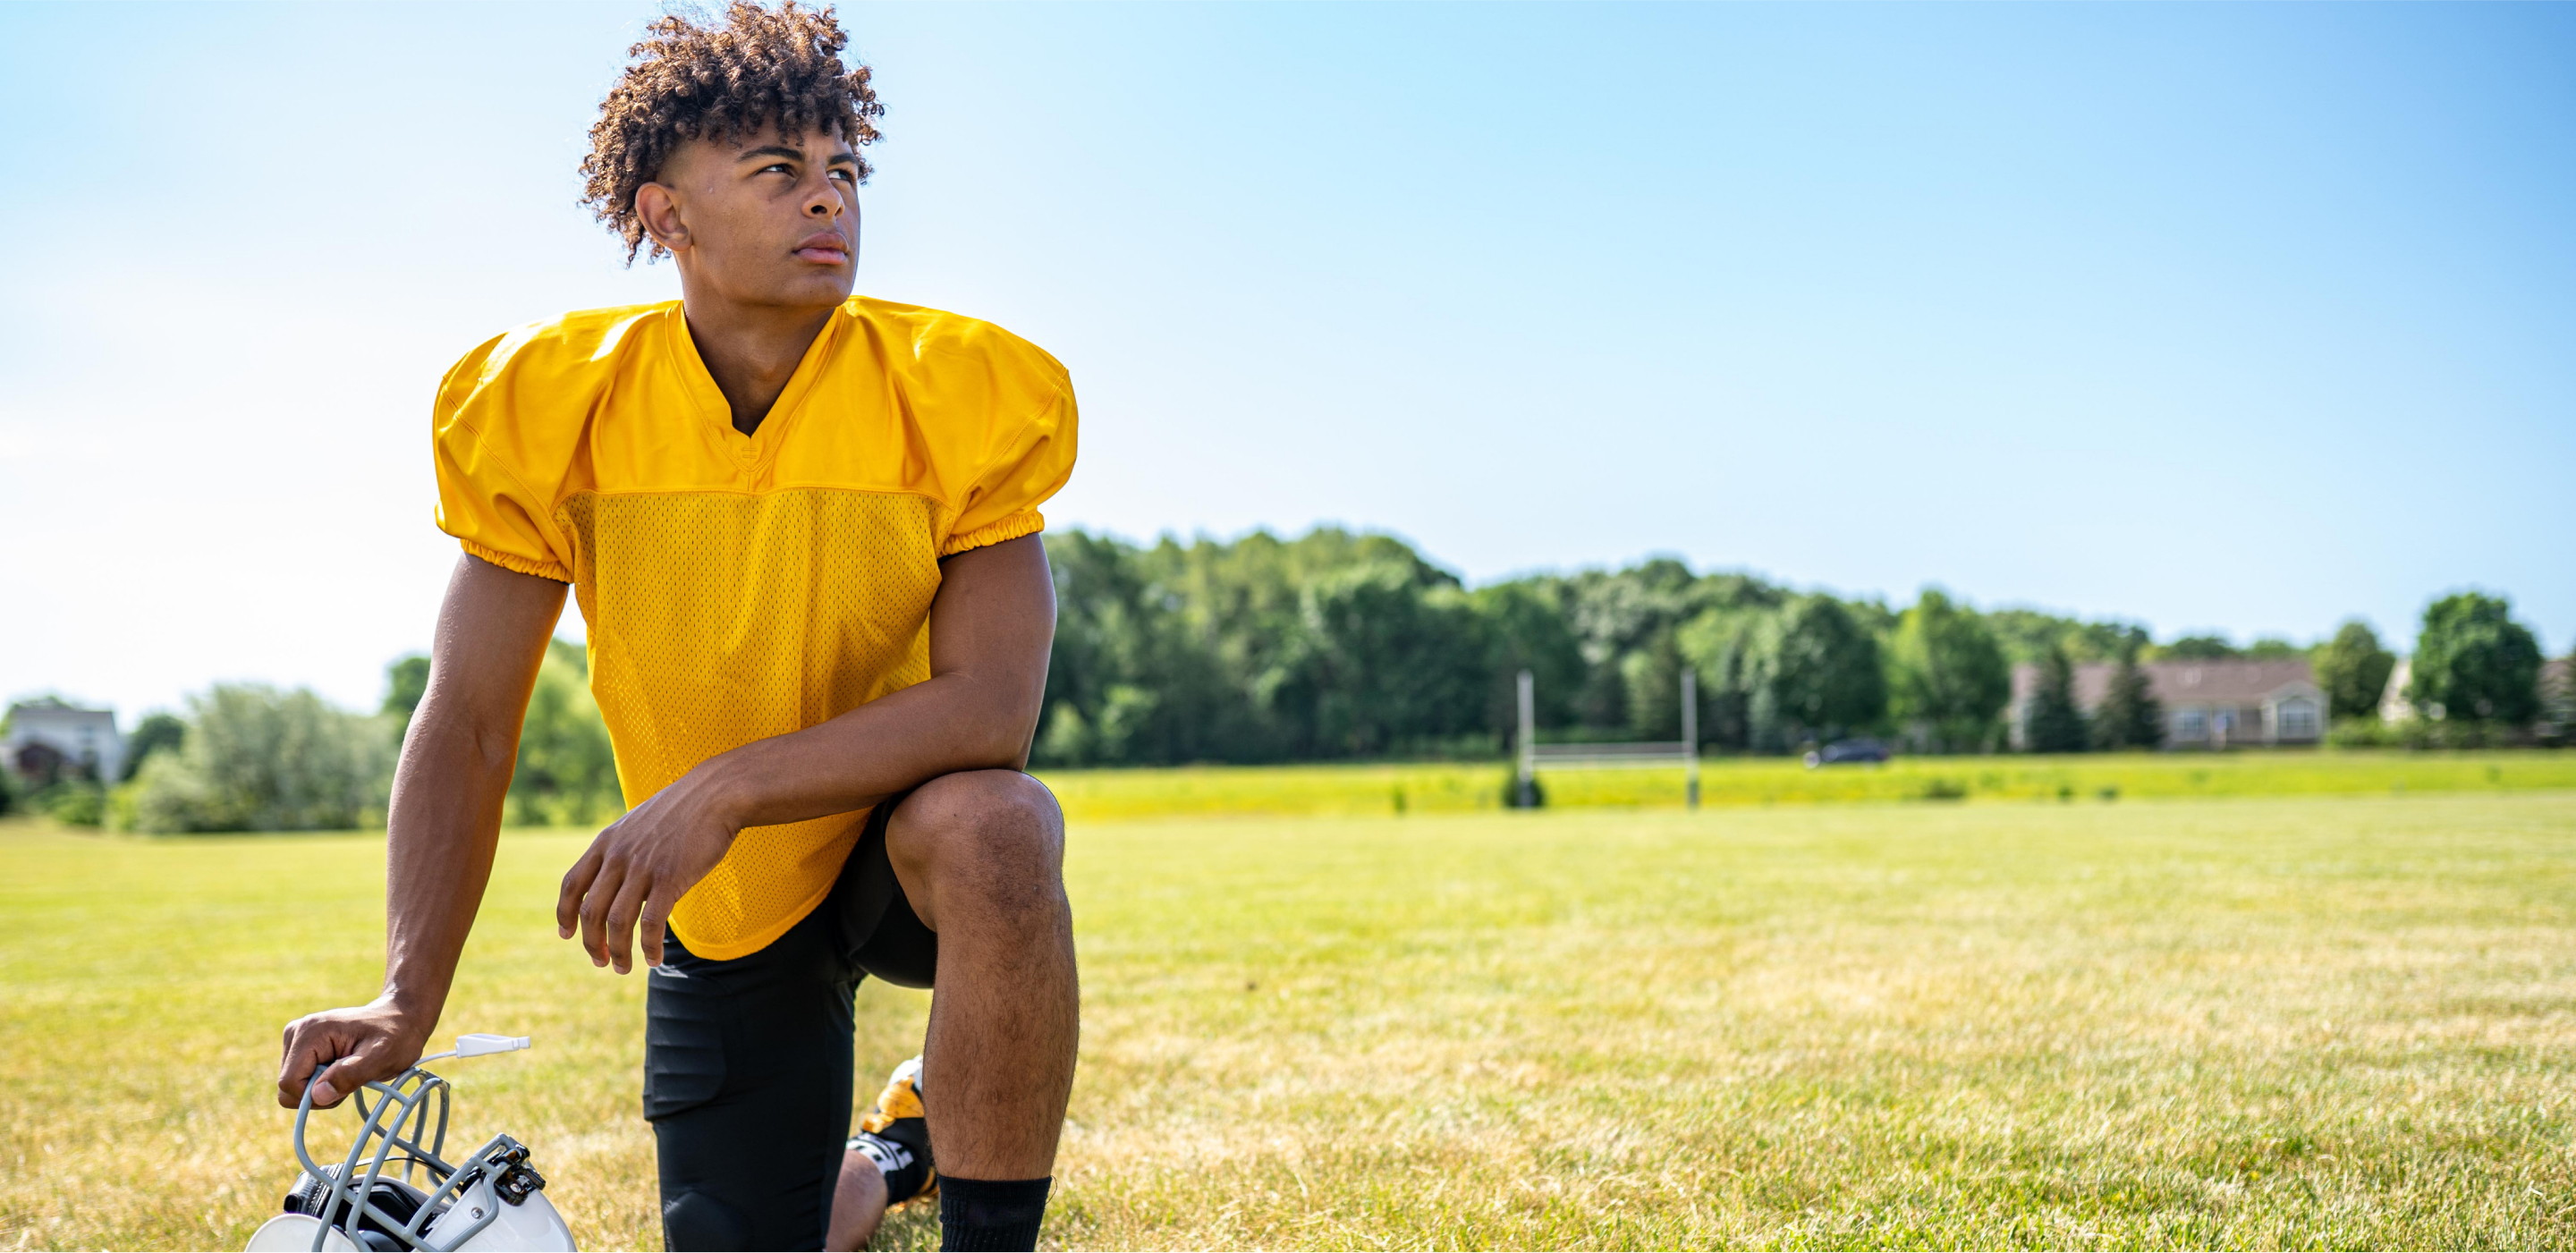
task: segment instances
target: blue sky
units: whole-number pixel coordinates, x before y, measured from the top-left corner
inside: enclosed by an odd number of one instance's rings
[[[861,290],[992,318],[1065,360],[1084,401],[1084,463],[1050,517],[1136,537],[1336,522],[1399,532],[1471,580],[1662,554],[1900,602],[1935,582],[1974,601],[2143,620],[2157,631],[2317,637],[2358,613],[2403,646],[2428,598],[2467,585],[2508,593],[2554,653],[2576,641],[2576,563],[2563,532],[2576,435],[2576,7],[2562,6],[843,6],[889,109],[866,210]],[[452,546],[430,527],[427,399],[444,366],[492,332],[569,308],[675,296],[668,266],[632,268],[574,202],[587,124],[652,4],[590,6],[0,7],[1,227],[16,244],[0,309],[0,559],[16,610],[0,616],[0,695],[53,688],[134,714],[226,677],[309,684],[348,704],[373,703],[387,659],[424,644]]]

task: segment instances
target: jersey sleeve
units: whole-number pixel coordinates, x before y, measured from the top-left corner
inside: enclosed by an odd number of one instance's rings
[[[434,408],[433,449],[438,491],[436,525],[459,541],[465,552],[509,570],[567,583],[573,580],[570,547],[552,518],[554,502],[527,484],[523,475],[496,452],[480,427],[508,421],[506,387],[489,386],[497,340],[468,355],[444,379]]]
[[[959,513],[939,551],[941,558],[1043,531],[1045,520],[1037,507],[1061,489],[1071,476],[1076,454],[1077,410],[1070,388],[1060,383],[1049,388],[1050,402],[995,445],[961,500]]]

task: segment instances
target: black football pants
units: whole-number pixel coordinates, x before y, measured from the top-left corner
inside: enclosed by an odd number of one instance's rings
[[[664,965],[649,972],[643,1110],[656,1132],[666,1248],[673,1250],[820,1249],[853,1112],[854,991],[867,974],[907,987],[930,987],[936,964],[936,936],[920,923],[894,876],[885,847],[885,825],[900,796],[877,807],[826,901],[765,949],[728,962],[700,958],[669,936]]]

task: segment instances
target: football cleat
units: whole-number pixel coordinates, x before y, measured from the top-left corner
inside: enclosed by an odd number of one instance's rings
[[[887,1182],[889,1207],[914,1198],[936,1195],[937,1184],[921,1087],[921,1059],[917,1056],[899,1065],[860,1124],[861,1134],[851,1138],[847,1147],[874,1160]]]
[[[308,1082],[293,1125],[293,1148],[302,1170],[277,1214],[259,1228],[246,1247],[250,1253],[290,1250],[390,1253],[396,1250],[573,1250],[571,1233],[542,1191],[546,1183],[529,1163],[529,1149],[507,1135],[498,1135],[456,1164],[442,1158],[449,1113],[449,1084],[416,1064],[389,1081],[371,1082],[353,1096],[362,1121],[358,1136],[342,1160],[326,1165],[316,1161],[305,1143],[314,1087],[324,1068],[318,1068]],[[457,1049],[424,1057],[423,1062],[526,1048],[527,1038],[477,1034],[460,1037]]]

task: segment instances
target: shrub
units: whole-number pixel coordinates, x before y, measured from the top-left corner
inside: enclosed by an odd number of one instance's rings
[[[106,792],[104,826],[119,831],[141,831],[138,819],[138,800],[142,790],[138,778],[130,776],[126,782]]]
[[[96,782],[84,779],[65,779],[35,793],[30,799],[30,807],[65,825],[91,827],[102,826],[106,808],[104,788]]]
[[[2334,719],[2324,740],[2329,747],[2357,749],[2397,747],[2403,745],[2403,739],[2394,727],[2375,716],[2366,715]]]
[[[2392,723],[2360,718],[2338,720],[2329,731],[2326,743],[2337,748],[2402,748],[2416,750],[2473,749],[2528,745],[2534,738],[2529,730],[2511,725],[2468,718],[2417,718]]]
[[[392,739],[383,720],[336,710],[308,689],[282,693],[263,685],[218,685],[203,696],[191,698],[188,735],[179,751],[152,754],[136,779],[131,820],[135,829],[158,832],[346,829],[380,822],[391,773]]]
[[[2490,720],[2455,718],[2445,718],[2431,721],[2415,720],[2399,724],[2408,736],[2406,747],[2424,749],[2477,749],[2526,746],[2532,741],[2528,729],[2519,725]]]

